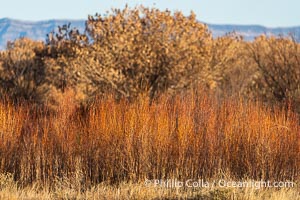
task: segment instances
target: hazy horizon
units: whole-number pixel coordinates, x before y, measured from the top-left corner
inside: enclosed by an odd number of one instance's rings
[[[150,0],[142,1],[135,0],[127,1],[116,0],[109,2],[91,0],[88,2],[82,2],[67,0],[63,1],[53,0],[51,2],[32,0],[28,0],[23,2],[19,2],[16,0],[9,0],[0,9],[0,18],[7,18],[25,21],[40,21],[57,19],[78,20],[83,20],[87,19],[88,15],[93,15],[96,13],[106,14],[104,13],[112,8],[123,8],[127,4],[132,7],[142,4],[147,7],[155,7],[163,10],[168,9],[172,11],[178,10],[182,11],[185,15],[188,15],[192,9],[196,14],[198,20],[209,24],[230,25],[258,25],[272,28],[281,27],[291,27],[300,26],[300,22],[298,20],[300,17],[300,12],[297,11],[300,6],[300,2],[296,0],[279,1],[265,0],[242,1],[234,0],[221,1],[215,0],[205,0],[200,2],[195,0],[180,1],[176,0],[171,3],[165,0],[157,1]]]

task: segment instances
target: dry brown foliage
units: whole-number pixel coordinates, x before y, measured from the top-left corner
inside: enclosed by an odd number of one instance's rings
[[[247,81],[247,76],[250,76],[246,73],[251,69],[244,63],[247,59],[245,56],[245,43],[242,38],[234,33],[230,33],[225,36],[216,38],[212,42],[210,46],[210,53],[208,58],[209,60],[209,76],[204,79],[210,83],[208,88],[215,90],[223,96],[228,96],[235,95],[241,92],[245,88],[245,84]]]
[[[81,34],[76,30],[70,30],[68,25],[59,27],[59,33],[49,33],[46,45],[25,39],[15,41],[1,57],[3,69],[1,77],[2,81],[2,88],[9,88],[8,93],[13,93],[12,97],[23,97],[27,99],[35,99],[43,102],[54,93],[64,92],[65,88],[70,87],[80,94],[79,101],[87,100],[97,94],[107,93],[109,91],[128,98],[134,98],[140,95],[146,95],[154,98],[163,92],[172,93],[189,87],[203,78],[208,67],[208,58],[210,43],[212,38],[205,25],[196,21],[196,16],[192,13],[188,18],[179,12],[172,14],[168,11],[139,7],[134,9],[114,10],[107,16],[103,17],[99,15],[89,17],[86,23],[87,34]],[[11,75],[12,71],[18,75]],[[16,73],[11,69],[16,68]],[[17,57],[11,54],[18,54]]]
[[[282,102],[288,100],[292,100],[295,104],[299,104],[300,96],[300,44],[296,42],[293,38],[271,37],[262,36],[257,38],[254,42],[247,45],[247,48],[249,52],[249,57],[255,64],[257,71],[253,78],[252,86],[250,88],[250,93],[263,98],[269,101],[277,101]]]
[[[295,105],[299,104],[299,83],[300,77],[299,44],[291,38],[261,36],[253,42],[246,42],[239,36],[232,34],[213,39],[206,26],[196,20],[196,16],[192,13],[186,17],[180,12],[161,11],[154,8],[137,7],[133,9],[127,7],[122,10],[115,9],[103,16],[99,15],[89,16],[86,22],[86,33],[81,33],[75,29],[70,29],[70,25],[61,26],[57,33],[49,33],[46,44],[23,38],[9,44],[6,51],[1,52],[0,61],[0,90],[14,99],[29,99],[57,110],[66,91],[72,91],[75,104],[85,104],[98,95],[114,93],[117,98],[125,97],[129,99],[135,99],[139,96],[148,96],[152,100],[158,97],[163,93],[174,94],[185,90],[199,84],[208,88],[223,97],[233,95],[241,95],[252,98],[260,98],[268,102],[285,102],[289,100]],[[300,108],[293,107],[300,112]]]
[[[98,15],[89,17],[86,23],[87,34],[92,42],[88,45],[84,45],[84,42],[75,41],[71,42],[74,55],[69,53],[67,50],[63,51],[68,53],[63,54],[57,59],[72,69],[72,81],[82,93],[88,96],[96,92],[104,93],[108,90],[113,91],[123,96],[133,98],[142,94],[146,94],[153,98],[165,91],[172,92],[186,88],[200,79],[201,72],[207,69],[208,63],[207,59],[211,37],[206,26],[196,21],[195,15],[192,13],[189,17],[185,17],[182,13],[177,12],[172,15],[169,11],[162,12],[156,9],[151,9],[140,7],[133,9],[113,10],[111,14],[105,17]],[[51,49],[57,49],[61,42],[55,42],[51,45]],[[71,40],[65,40],[69,44]],[[65,48],[70,48],[66,44]]]
[[[1,52],[0,63],[0,86],[1,94],[7,93],[11,96],[15,98],[19,97],[20,98],[30,99],[35,98],[37,94],[36,91],[44,82],[44,78],[45,74],[42,65],[42,61],[37,57],[36,52],[40,51],[45,46],[40,42],[35,42],[25,38],[17,40],[16,41],[8,44],[6,51]]]

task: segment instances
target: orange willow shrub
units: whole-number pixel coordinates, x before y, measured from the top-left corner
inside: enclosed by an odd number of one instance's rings
[[[182,180],[187,179],[212,178],[224,173],[233,178],[247,178],[261,180],[299,180],[300,152],[300,127],[295,114],[277,109],[272,111],[259,103],[244,102],[237,99],[228,99],[220,103],[214,98],[193,93],[174,97],[161,96],[158,102],[149,105],[147,98],[130,103],[126,100],[115,101],[115,97],[109,96],[98,100],[90,109],[85,118],[75,111],[72,115],[63,114],[68,111],[62,107],[57,114],[46,117],[41,117],[38,112],[32,112],[28,115],[24,114],[30,107],[25,106],[20,110],[0,104],[0,132],[2,138],[0,142],[0,173],[11,172],[16,179],[24,183],[31,183],[39,180],[52,186],[57,178],[71,178],[76,175],[78,183],[86,183],[82,187],[100,182],[117,183],[124,181],[142,181],[155,178],[176,178]],[[66,98],[65,105],[69,102]]]
[[[293,38],[272,37],[260,36],[252,43],[248,43],[247,48],[249,57],[255,65],[257,71],[253,78],[250,88],[250,94],[260,97],[268,101],[273,101],[282,102],[290,99],[295,104],[300,104],[300,44],[296,42]],[[298,111],[300,111],[300,107],[298,107]]]

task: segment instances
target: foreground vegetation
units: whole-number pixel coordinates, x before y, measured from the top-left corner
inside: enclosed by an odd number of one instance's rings
[[[146,179],[200,179],[208,180],[218,177],[231,178],[235,180],[249,179],[253,180],[286,181],[299,182],[299,176],[300,157],[299,122],[296,114],[276,107],[271,109],[260,103],[228,98],[222,102],[204,93],[197,94],[198,91],[171,98],[165,96],[150,105],[148,99],[142,99],[131,102],[124,100],[117,102],[113,96],[97,100],[93,106],[85,113],[79,112],[72,101],[72,96],[63,100],[63,105],[57,113],[45,116],[41,109],[34,112],[30,105],[20,105],[16,107],[9,104],[1,104],[0,109],[1,144],[0,149],[1,164],[0,169],[1,173],[11,173],[22,187],[33,185],[44,185],[43,191],[56,189],[62,184],[63,189],[70,188],[74,192],[86,194],[99,184],[102,192],[108,186],[109,191],[123,183],[130,183],[139,188]],[[296,188],[291,188],[291,194],[300,191]],[[127,184],[119,190],[126,190]],[[131,188],[131,192],[136,193],[135,188]],[[147,193],[149,189],[141,188]],[[170,195],[167,188],[165,192]]]
[[[172,199],[176,198],[197,199],[299,199],[300,161],[299,85],[300,75],[300,46],[293,37],[258,37],[254,42],[247,42],[234,34],[214,39],[204,24],[199,23],[193,13],[187,18],[179,12],[174,13],[141,7],[133,9],[116,10],[104,17],[98,15],[89,17],[86,23],[86,33],[70,30],[68,25],[59,28],[58,33],[49,33],[47,43],[37,42],[24,38],[11,42],[0,56],[0,198],[15,199],[30,198],[85,199]],[[293,181],[296,187],[259,189],[247,188],[164,188],[146,187],[143,182],[154,179],[165,180],[173,179],[182,180],[193,179],[214,180]]]
[[[35,184],[21,189],[12,179],[10,175],[0,175],[0,183],[2,187],[0,191],[0,198],[3,199],[76,199],[134,199],[138,200],[157,199],[192,199],[197,200],[202,199],[206,200],[207,199],[242,199],[255,200],[259,199],[264,200],[300,200],[299,188],[283,188],[279,190],[276,188],[263,189],[247,188],[223,188],[217,187],[212,189],[200,188],[174,188],[172,189],[160,187],[148,187],[141,183],[137,184],[129,183],[122,183],[117,186],[112,186],[108,184],[100,184],[94,187],[90,188],[83,192],[82,193],[78,187],[76,180],[71,180],[67,179],[63,181],[56,181],[57,187],[54,189],[50,190],[43,185]]]

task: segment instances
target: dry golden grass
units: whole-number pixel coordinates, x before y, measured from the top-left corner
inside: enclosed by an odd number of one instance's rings
[[[17,183],[13,180],[12,176],[8,174],[0,174],[0,199],[18,200],[47,199],[102,199],[130,199],[143,200],[154,199],[156,200],[161,199],[165,200],[178,199],[182,199],[197,200],[201,199],[205,200],[208,199],[223,200],[227,199],[248,200],[299,200],[300,196],[299,187],[291,188],[274,189],[274,188],[265,189],[245,188],[225,188],[221,187],[209,188],[177,188],[151,187],[147,186],[143,183],[130,183],[124,182],[119,184],[118,186],[102,183],[92,187],[84,191],[80,191],[80,189],[74,180],[66,179],[63,181],[56,181],[56,187],[52,189],[45,187],[45,185],[35,184],[24,188],[20,188]]]

